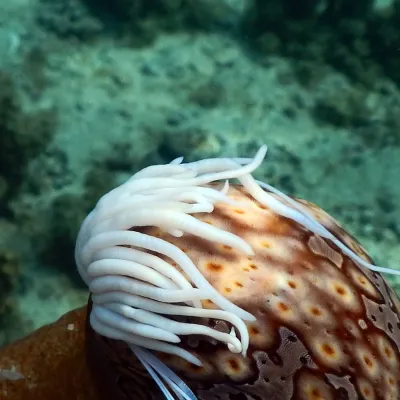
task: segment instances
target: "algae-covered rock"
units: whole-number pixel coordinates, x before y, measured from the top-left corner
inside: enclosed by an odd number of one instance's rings
[[[130,38],[133,45],[139,46],[147,44],[157,37],[160,32],[165,31],[169,32],[181,30],[190,31],[194,31],[205,30],[213,28],[230,29],[232,24],[231,19],[233,11],[227,2],[221,1],[197,0],[83,0],[92,10],[95,15],[99,16],[104,23],[113,30],[125,33],[131,33]]]
[[[51,141],[54,135],[57,118],[57,112],[53,109],[47,109],[31,113],[27,113],[23,110],[18,98],[13,80],[10,74],[0,71],[0,179],[2,182],[2,199],[0,208],[3,211],[8,208],[7,202],[18,193],[28,164],[31,160],[43,151]]]
[[[12,312],[14,303],[12,299],[12,293],[17,283],[19,277],[20,265],[20,261],[17,255],[13,252],[4,248],[0,248],[0,321],[4,319],[10,312]]]
[[[71,38],[75,38],[81,40],[87,40],[96,38],[103,30],[104,26],[100,19],[91,14],[84,2],[80,0],[42,0],[38,3],[37,12],[37,22],[48,31],[52,32],[62,39]]]
[[[400,114],[400,94],[390,85],[382,86],[377,91],[372,91],[361,86],[351,86],[347,85],[338,90],[334,87],[330,90],[326,89],[322,91],[316,96],[314,105],[311,110],[311,113],[317,123],[331,125],[337,128],[349,130],[354,137],[359,140],[365,148],[380,149],[387,147],[400,148],[400,121],[398,117]]]
[[[262,54],[280,54],[294,58],[296,63],[307,61],[309,68],[313,69],[318,64],[327,64],[345,73],[354,79],[366,83],[373,83],[383,72],[400,84],[400,54],[398,50],[398,44],[400,40],[400,32],[398,28],[400,21],[400,0],[394,0],[385,8],[377,8],[377,1],[369,0],[352,2],[331,0],[324,2],[313,0],[286,0],[279,2],[268,0],[253,0],[243,21],[243,33],[250,39],[249,43]]]
[[[55,198],[51,205],[49,212],[46,229],[40,241],[42,248],[39,255],[45,263],[67,274],[79,287],[82,283],[78,275],[75,264],[74,253],[75,242],[79,227],[86,214],[85,205],[80,196],[67,193],[68,194],[62,194]]]
[[[225,93],[224,87],[217,82],[207,82],[200,85],[196,88],[189,94],[188,99],[191,103],[198,105],[205,109],[211,109],[215,108],[220,104],[224,97]]]
[[[11,336],[19,335],[15,330],[16,326],[20,323],[18,312],[16,306],[16,300],[15,295],[18,288],[21,276],[21,259],[15,250],[11,249],[2,242],[0,245],[0,347],[9,340]],[[8,230],[8,224],[0,220],[0,227],[3,232]],[[22,327],[20,327],[20,331],[22,331]]]

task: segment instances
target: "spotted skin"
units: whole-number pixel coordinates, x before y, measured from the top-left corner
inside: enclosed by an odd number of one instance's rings
[[[156,355],[183,378],[200,400],[359,400],[400,400],[400,300],[380,275],[357,265],[330,241],[322,239],[298,224],[278,215],[255,201],[239,186],[231,186],[229,193],[230,197],[243,203],[240,207],[218,204],[212,214],[197,215],[201,220],[239,235],[253,247],[256,255],[248,257],[230,247],[209,242],[191,235],[175,238],[155,228],[145,228],[140,231],[165,239],[182,249],[195,263],[201,272],[216,289],[234,303],[256,316],[257,321],[247,324],[250,338],[250,345],[246,357],[230,352],[225,345],[201,336],[182,336],[181,346],[202,360],[203,366],[197,367],[175,356],[164,354]],[[89,356],[103,363],[103,371],[96,371],[103,385],[110,387],[114,399],[145,399],[160,398],[160,393],[124,344],[97,336],[89,328]],[[372,262],[364,249],[333,218],[316,206],[303,200],[298,200],[315,218],[363,259]],[[232,327],[224,321],[197,319],[195,321],[228,333]],[[207,300],[203,302],[204,308],[216,308],[213,303]],[[107,381],[107,373],[114,378]],[[189,322],[196,319],[185,318]]]

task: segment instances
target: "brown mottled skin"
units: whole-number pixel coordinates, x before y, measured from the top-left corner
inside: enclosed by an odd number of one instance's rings
[[[240,235],[253,246],[256,255],[248,257],[231,248],[187,235],[181,238],[172,237],[151,227],[142,230],[172,242],[188,254],[212,285],[232,301],[255,315],[258,321],[248,324],[250,344],[246,357],[228,352],[226,346],[203,337],[182,337],[182,346],[196,354],[204,363],[201,369],[175,357],[162,354],[157,355],[184,379],[200,400],[400,400],[400,301],[381,276],[357,265],[330,242],[322,240],[294,222],[276,215],[250,198],[237,187],[231,187],[229,195],[233,198],[247,201],[243,209],[219,204],[212,214],[197,215],[200,219]],[[0,400],[144,400],[163,399],[160,390],[124,343],[102,337],[94,333],[86,319],[92,305],[72,311],[57,321],[0,350],[0,370],[15,370],[25,378],[11,381],[0,378]],[[299,200],[333,233],[366,260],[371,260],[358,243],[329,216],[316,206]],[[230,327],[222,321],[195,320],[228,332]],[[212,303],[204,300],[203,307],[213,307]]]
[[[197,216],[202,220],[237,234],[251,244],[255,252],[255,256],[247,257],[231,248],[213,243],[188,235],[177,239],[154,228],[147,228],[140,230],[165,239],[173,243],[187,253],[213,286],[233,302],[256,316],[257,321],[248,325],[250,344],[246,357],[229,352],[226,346],[203,337],[182,337],[182,346],[191,351],[204,362],[203,368],[196,367],[174,356],[158,354],[191,388],[200,400],[359,400],[400,400],[400,301],[381,275],[359,266],[329,241],[323,240],[296,223],[273,213],[253,200],[238,186],[232,186],[229,193],[232,198],[247,201],[246,207],[238,208],[226,205],[217,205],[213,213]],[[142,367],[124,343],[99,337],[88,325],[88,355],[94,375],[101,386],[106,398],[116,400],[143,400],[161,398],[161,392],[145,373]],[[364,259],[372,262],[362,247],[335,221],[319,208],[307,202],[299,200],[320,222]],[[222,321],[202,320],[204,324],[229,332],[230,326]],[[203,307],[213,307],[212,303],[205,301]]]

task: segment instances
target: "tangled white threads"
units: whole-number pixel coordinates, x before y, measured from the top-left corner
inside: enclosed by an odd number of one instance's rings
[[[90,321],[94,330],[104,336],[125,341],[150,373],[168,399],[174,399],[159,377],[164,380],[180,399],[195,399],[194,394],[173,372],[147,350],[154,350],[174,354],[200,366],[202,362],[189,352],[179,347],[182,335],[201,334],[225,343],[232,352],[246,354],[249,338],[245,322],[255,320],[254,316],[235,305],[219,293],[205,278],[186,254],[178,248],[165,240],[135,231],[135,227],[154,226],[177,237],[189,233],[213,242],[228,245],[248,255],[254,254],[252,248],[240,237],[200,221],[194,215],[198,213],[212,213],[215,203],[237,204],[227,196],[229,179],[237,178],[252,197],[282,216],[292,219],[322,237],[333,241],[352,259],[365,267],[381,272],[400,274],[400,271],[375,266],[366,262],[335,237],[298,203],[269,185],[255,180],[250,174],[262,163],[268,148],[264,144],[253,158],[224,158],[208,159],[182,165],[182,157],[166,165],[151,166],[140,171],[123,184],[102,197],[83,223],[77,239],[75,256],[79,272],[92,293],[93,305]],[[196,323],[180,323],[167,317],[175,315],[218,319],[228,321],[240,335],[238,339],[233,328],[229,335]],[[166,256],[174,262],[191,278],[191,283],[172,265],[148,251]],[[210,299],[221,310],[202,310],[200,300]],[[219,190],[204,186],[223,179],[226,184]]]

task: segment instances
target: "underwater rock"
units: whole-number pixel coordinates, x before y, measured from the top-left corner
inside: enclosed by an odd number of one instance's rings
[[[82,0],[91,9],[93,14],[100,18],[104,24],[114,31],[126,33],[130,40],[131,44],[139,47],[149,44],[162,32],[186,31],[231,30],[234,26],[238,18],[238,11],[226,1],[192,0],[105,0],[98,1],[89,0]]]
[[[386,7],[377,7],[378,1],[368,0],[352,2],[329,0],[324,2],[315,0],[287,0],[279,2],[259,0],[252,0],[242,23],[243,33],[251,39],[247,42],[261,54],[266,55],[278,53],[293,59],[295,64],[302,65],[302,75],[310,75],[322,65],[329,65],[347,75],[356,81],[370,86],[385,74],[399,85],[400,82],[400,58],[397,51],[400,35],[398,28],[400,20],[400,1],[389,1]]]
[[[9,323],[8,318],[15,312],[16,306],[15,301],[13,298],[13,293],[20,277],[20,260],[17,254],[2,245],[0,247],[0,324],[5,325]],[[0,334],[0,347],[4,338]],[[0,226],[3,224],[0,221]]]
[[[17,194],[23,181],[28,163],[45,149],[51,141],[54,135],[57,124],[57,113],[55,109],[46,109],[31,113],[25,113],[18,98],[15,84],[10,74],[0,71],[0,147],[1,151],[0,164],[0,178],[3,182],[3,193],[1,193],[1,200],[0,212],[7,208],[9,200]]]
[[[55,1],[43,0],[38,3],[37,12],[37,19],[39,24],[47,30],[54,33],[61,38],[66,39],[73,38],[84,41],[98,38],[104,30],[104,26],[100,20],[94,16],[92,16],[82,0],[59,0]]]

